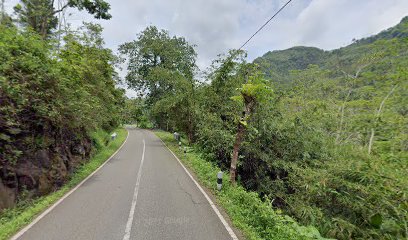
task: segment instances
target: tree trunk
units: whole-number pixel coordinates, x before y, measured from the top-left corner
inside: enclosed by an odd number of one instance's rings
[[[236,136],[234,145],[233,146],[233,151],[231,160],[230,173],[230,179],[231,183],[235,185],[236,181],[236,169],[238,160],[238,156],[240,148],[242,141],[243,136],[245,132],[245,126],[241,123],[239,122]]]
[[[189,140],[188,138],[189,142],[189,143],[193,143],[194,139],[192,131],[189,131],[188,136]]]
[[[47,38],[48,28],[48,18],[46,17],[45,16],[42,20],[41,26],[40,33],[43,39],[46,39]]]
[[[240,121],[238,123],[237,133],[236,135],[235,142],[233,146],[233,151],[231,160],[230,173],[230,179],[232,184],[235,185],[236,175],[236,168],[238,160],[238,156],[241,144],[246,130],[246,126],[241,122],[242,121],[249,121],[251,115],[254,109],[256,101],[255,98],[251,97],[252,96],[243,95],[245,106],[244,111],[243,111],[241,121]]]
[[[371,152],[373,142],[374,138],[375,131],[374,128],[371,128],[371,132],[369,141],[368,150],[368,154],[372,153]]]
[[[192,122],[192,118],[190,108],[191,107],[190,104],[188,104],[187,109],[188,120],[187,121],[187,131],[188,139],[189,143],[192,143],[193,137]]]
[[[189,143],[193,143],[194,141],[194,128],[193,117],[191,116],[191,112],[189,111],[188,128],[188,133]]]
[[[394,91],[396,89],[397,85],[394,85],[394,86],[390,91],[384,98],[381,103],[377,111],[376,116],[374,121],[373,126],[371,129],[370,139],[369,141],[368,150],[368,154],[371,154],[372,146],[374,141],[375,133],[375,126],[380,117],[381,113],[381,112],[386,101],[391,95]]]
[[[195,117],[195,88],[194,83],[195,82],[191,81],[191,91],[189,102],[188,114],[189,118],[188,123],[188,131],[189,139],[190,143],[193,143],[195,140]]]
[[[194,139],[194,134],[192,118],[191,113],[192,112],[188,111],[188,116],[187,129],[188,139],[189,143],[193,143]]]
[[[337,134],[336,139],[336,143],[339,143],[342,133],[343,129],[344,113],[346,104],[350,95],[351,95],[352,89],[350,89],[341,107],[341,112],[339,128]]]
[[[352,85],[351,85],[347,95],[344,100],[340,109],[340,120],[339,127],[337,131],[335,142],[338,144],[340,143],[341,138],[343,130],[344,120],[345,110],[346,104],[353,90],[353,88],[355,84],[356,79],[358,78],[362,70],[372,64],[372,62],[370,62],[366,64],[359,67],[354,75],[351,75],[342,70],[343,73],[346,79],[349,78],[353,80],[353,81]]]

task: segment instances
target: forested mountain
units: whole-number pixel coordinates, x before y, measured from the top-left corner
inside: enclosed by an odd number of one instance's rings
[[[258,64],[261,70],[267,78],[276,80],[283,84],[287,83],[288,79],[289,71],[294,70],[302,70],[307,68],[310,64],[314,64],[320,66],[324,64],[326,59],[329,57],[329,54],[323,50],[317,48],[311,47],[295,47],[285,50],[280,50],[269,52],[261,57],[254,60],[254,63]]]
[[[368,55],[369,53],[375,45],[370,45],[379,40],[403,39],[408,37],[408,17],[404,17],[397,25],[372,36],[358,40],[356,40],[351,44],[345,47],[330,51],[326,51],[313,47],[304,47],[300,46],[290,48],[286,50],[278,50],[268,52],[261,57],[256,58],[253,62],[259,65],[261,71],[264,73],[266,78],[285,84],[291,81],[290,77],[288,75],[291,70],[304,70],[310,65],[316,65],[324,69],[330,69],[341,68],[345,70],[353,70],[356,66],[357,62],[362,55]],[[407,53],[404,49],[400,49],[402,55]]]
[[[325,51],[308,47],[296,47],[286,50],[270,52],[254,61],[274,87],[282,93],[297,92],[301,89],[303,97],[313,100],[328,101],[338,101],[342,104],[340,118],[342,122],[346,119],[351,120],[355,117],[369,114],[367,110],[377,114],[377,120],[366,119],[366,121],[379,121],[383,124],[390,123],[389,129],[391,132],[394,125],[395,134],[399,135],[395,124],[391,119],[395,120],[406,117],[407,111],[407,106],[401,103],[406,103],[406,92],[407,82],[405,69],[408,58],[407,42],[408,22],[408,16],[397,25],[376,35],[361,40],[357,40],[351,45],[331,51]],[[364,135],[369,133],[358,133],[349,132],[346,141],[356,140],[361,145],[373,144],[368,142],[370,138],[364,139]],[[354,123],[341,126],[340,131],[345,131],[345,127],[356,127]],[[336,141],[340,140],[342,133],[337,133]],[[405,148],[406,141],[396,149]],[[387,114],[391,114],[390,122],[386,120]],[[355,118],[361,125],[364,120]],[[368,125],[363,128],[370,132]],[[404,136],[405,132],[400,132],[400,137]],[[383,105],[389,100],[387,107]],[[391,97],[397,101],[393,103]],[[344,115],[350,112],[349,116]]]
[[[372,43],[377,40],[387,40],[395,38],[404,38],[408,37],[408,16],[403,18],[399,24],[395,26],[383,31],[376,35],[361,39],[356,41],[353,45],[358,45]]]

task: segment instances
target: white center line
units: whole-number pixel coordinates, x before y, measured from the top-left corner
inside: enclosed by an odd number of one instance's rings
[[[137,177],[135,188],[130,211],[128,219],[125,230],[125,236],[124,234],[123,240],[128,240],[130,239],[131,229],[132,227],[135,210],[136,205],[137,201],[138,194],[141,176],[142,174],[142,168],[144,160],[145,152],[145,141],[143,138],[143,150],[142,157],[138,172]]]

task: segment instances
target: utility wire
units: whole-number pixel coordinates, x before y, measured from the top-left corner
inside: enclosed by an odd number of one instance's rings
[[[238,50],[241,50],[249,41],[265,27],[268,23],[284,9],[292,0],[290,0],[287,2],[267,21],[250,37]]]

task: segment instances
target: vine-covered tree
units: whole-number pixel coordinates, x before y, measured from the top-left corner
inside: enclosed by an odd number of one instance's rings
[[[234,142],[231,160],[230,169],[230,179],[233,184],[235,184],[236,173],[236,169],[238,162],[238,157],[240,148],[249,123],[250,123],[254,110],[255,112],[256,107],[262,104],[270,97],[272,92],[270,88],[267,86],[265,81],[257,70],[254,69],[254,66],[249,66],[248,73],[249,74],[248,79],[239,89],[239,95],[233,96],[233,100],[237,101],[243,108],[242,112],[237,124],[237,129]]]

